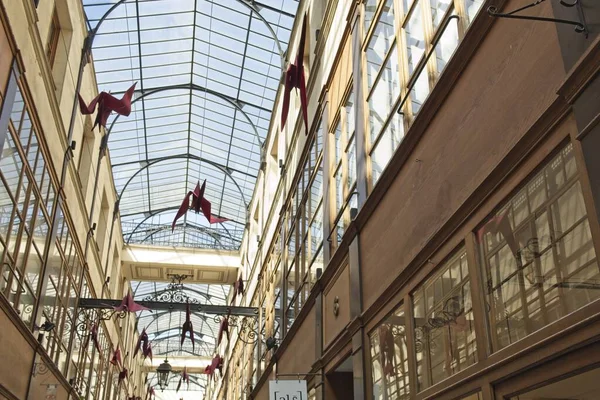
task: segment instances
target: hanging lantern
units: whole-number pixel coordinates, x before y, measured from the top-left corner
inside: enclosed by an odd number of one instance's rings
[[[161,391],[164,391],[165,388],[167,388],[169,381],[169,375],[172,370],[172,368],[168,361],[168,359],[164,359],[166,360],[158,367],[156,371],[158,375],[158,381]]]

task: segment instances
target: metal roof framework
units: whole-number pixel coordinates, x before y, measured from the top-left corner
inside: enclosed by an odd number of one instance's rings
[[[171,223],[184,195],[200,181],[207,180],[205,196],[212,204],[213,213],[229,219],[222,227],[240,232],[247,220],[247,203],[252,195],[260,164],[262,143],[267,134],[276,95],[285,63],[285,53],[299,0],[119,0],[82,0],[90,29],[102,23],[94,36],[93,56],[99,90],[108,91],[118,96],[137,81],[131,116],[127,117],[112,116],[108,123],[110,138],[108,144],[116,189],[122,195],[119,206],[125,238],[132,233],[130,226],[143,221],[153,228]],[[186,246],[207,246],[206,240],[198,240],[198,235],[187,235],[185,227],[188,222],[195,227],[212,228],[201,214],[189,213],[180,220],[184,228],[179,241]],[[147,244],[153,244],[154,236],[143,235],[143,225],[141,234]],[[213,241],[211,248],[220,245]]]
[[[260,165],[262,145],[266,137],[285,61],[286,52],[299,0],[82,0],[89,28],[93,35],[92,51],[98,89],[119,96],[137,81],[131,115],[127,117],[111,116],[108,125],[108,145],[114,181],[119,198],[119,209],[124,239],[133,243],[225,249],[239,248],[247,218],[247,208],[253,192]],[[179,339],[185,313],[178,311],[162,311],[153,313],[143,312],[138,315],[138,329],[147,328],[156,355],[197,356],[212,356],[219,324],[213,317],[195,313],[191,316],[198,339],[194,351],[188,343],[181,347]],[[187,213],[179,222],[174,234],[168,229],[185,194],[205,179],[207,183],[205,196],[212,204],[212,213],[231,220],[211,227],[202,214]],[[184,290],[187,295],[203,304],[226,305],[230,286],[187,284]],[[131,282],[135,300],[159,296],[167,289],[168,283],[150,282]],[[195,396],[205,391],[206,379],[200,376],[190,387]],[[182,395],[169,389],[158,395],[164,399],[179,399]]]

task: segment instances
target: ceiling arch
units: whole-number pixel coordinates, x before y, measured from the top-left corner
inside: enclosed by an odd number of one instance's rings
[[[299,0],[82,0],[93,38],[92,52],[98,89],[118,94],[138,81],[130,117],[113,116],[109,121],[109,136],[108,144],[115,185],[118,193],[127,188],[119,203],[123,233],[126,238],[141,222],[154,226],[169,226],[184,195],[193,188],[198,180],[207,180],[206,194],[215,214],[242,223],[246,222],[247,204],[252,195],[260,165],[262,144],[266,136],[285,61],[284,57]],[[188,213],[183,220],[208,229],[207,224]],[[194,235],[173,236],[177,240],[196,240]],[[223,224],[228,230],[241,230],[232,222]],[[197,246],[202,248],[206,241],[198,239]],[[153,160],[173,158],[156,164]]]

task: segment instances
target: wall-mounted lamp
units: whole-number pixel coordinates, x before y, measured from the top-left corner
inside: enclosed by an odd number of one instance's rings
[[[35,330],[39,331],[39,332],[37,339],[40,343],[43,339],[44,333],[52,331],[55,327],[55,324],[48,320],[47,320],[40,326],[34,326],[33,332],[37,331]]]
[[[267,351],[274,350],[276,350],[278,347],[278,340],[271,336],[266,339],[265,343]]]

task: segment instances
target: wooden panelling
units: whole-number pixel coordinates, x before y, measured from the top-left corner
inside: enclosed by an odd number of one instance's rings
[[[0,309],[0,325],[1,329],[0,338],[0,349],[2,349],[2,362],[0,362],[0,384],[15,396],[19,398],[25,399],[30,373],[31,365],[33,358],[33,350],[2,309]]]
[[[326,291],[324,295],[323,306],[324,348],[326,349],[342,331],[350,321],[350,288],[349,269],[347,264],[342,269],[337,277],[332,283],[330,289]],[[334,315],[335,300],[337,296],[338,302],[338,316]]]
[[[315,310],[313,306],[302,323],[289,345],[287,351],[285,351],[278,361],[277,368],[277,373],[309,373],[313,364],[315,359]]]
[[[487,177],[556,98],[556,91],[565,76],[554,25],[499,19],[493,26],[434,118],[425,133],[361,232],[361,270],[364,304],[367,309],[384,290],[403,270],[436,232]],[[550,4],[541,4],[541,12],[550,13]],[[517,1],[510,1],[505,8],[510,9],[518,6]]]

